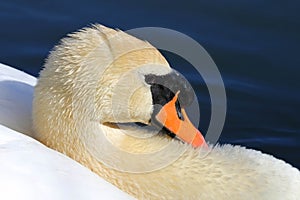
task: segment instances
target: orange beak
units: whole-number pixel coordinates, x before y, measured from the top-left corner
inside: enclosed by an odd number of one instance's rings
[[[208,147],[206,143],[204,138],[199,130],[195,128],[189,119],[184,109],[181,109],[182,114],[184,119],[183,120],[179,119],[176,109],[175,103],[177,102],[179,92],[177,92],[173,99],[162,107],[162,108],[156,116],[156,120],[163,125],[170,131],[176,135],[181,140],[190,144],[194,147],[199,147],[201,146]]]

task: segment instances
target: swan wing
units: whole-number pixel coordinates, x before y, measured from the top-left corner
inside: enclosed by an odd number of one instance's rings
[[[57,199],[133,199],[133,198],[109,183],[78,163],[64,155],[45,146],[34,139],[28,136],[32,134],[31,125],[31,105],[33,92],[33,88],[36,83],[36,79],[25,73],[9,67],[0,63],[0,164],[0,199],[50,199],[48,200]]]

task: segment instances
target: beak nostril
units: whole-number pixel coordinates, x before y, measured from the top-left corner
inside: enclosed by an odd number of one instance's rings
[[[179,101],[177,100],[175,104],[177,114],[179,119],[183,121],[184,119],[184,118],[181,111],[181,107]]]

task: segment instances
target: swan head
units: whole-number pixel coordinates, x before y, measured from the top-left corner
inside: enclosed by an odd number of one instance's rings
[[[82,146],[99,146],[102,140],[98,138],[100,132],[104,133],[109,140],[124,148],[128,147],[129,140],[131,144],[137,143],[141,146],[145,146],[144,138],[150,135],[156,135],[152,138],[163,137],[169,141],[175,137],[184,142],[192,144],[195,148],[206,144],[202,135],[189,120],[184,108],[192,102],[194,95],[190,86],[181,74],[172,69],[157,49],[147,42],[140,40],[121,31],[98,25],[89,28],[83,29],[78,32],[71,34],[57,45],[50,54],[41,73],[35,89],[35,95],[33,103],[33,121],[36,138],[53,148],[67,153],[71,147],[76,151],[75,143],[84,141]]]

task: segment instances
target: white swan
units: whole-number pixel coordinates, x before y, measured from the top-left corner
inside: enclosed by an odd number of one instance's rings
[[[288,164],[271,156],[237,146],[227,145],[214,147],[207,156],[208,148],[193,148],[192,145],[197,146],[205,145],[199,133],[191,126],[183,110],[178,109],[177,96],[182,107],[189,102],[189,89],[185,87],[183,79],[171,69],[162,55],[152,46],[148,43],[135,38],[121,31],[117,31],[100,25],[96,25],[91,28],[86,28],[70,35],[62,41],[50,54],[36,86],[33,107],[33,116],[36,138],[48,146],[65,154],[79,162],[124,191],[140,199],[300,199],[300,172]],[[166,126],[169,131],[163,131],[179,138],[187,143],[172,139],[166,134],[156,134],[156,129],[150,129],[154,123]],[[171,91],[155,82],[163,82],[167,79],[170,83]],[[188,133],[176,126],[183,122],[190,128]],[[191,139],[189,134],[199,137],[196,142]],[[137,121],[148,126],[133,126]],[[161,104],[163,108],[155,107],[154,104]]]
[[[128,195],[109,183],[100,178],[92,172],[66,156],[45,146],[32,138],[23,134],[31,135],[32,131],[31,128],[32,124],[31,119],[31,107],[33,96],[34,85],[36,84],[36,78],[0,63],[0,164],[0,199],[15,200],[28,200],[41,199],[51,200],[55,199],[59,200],[72,199],[97,199],[101,198],[106,199],[134,199]]]

